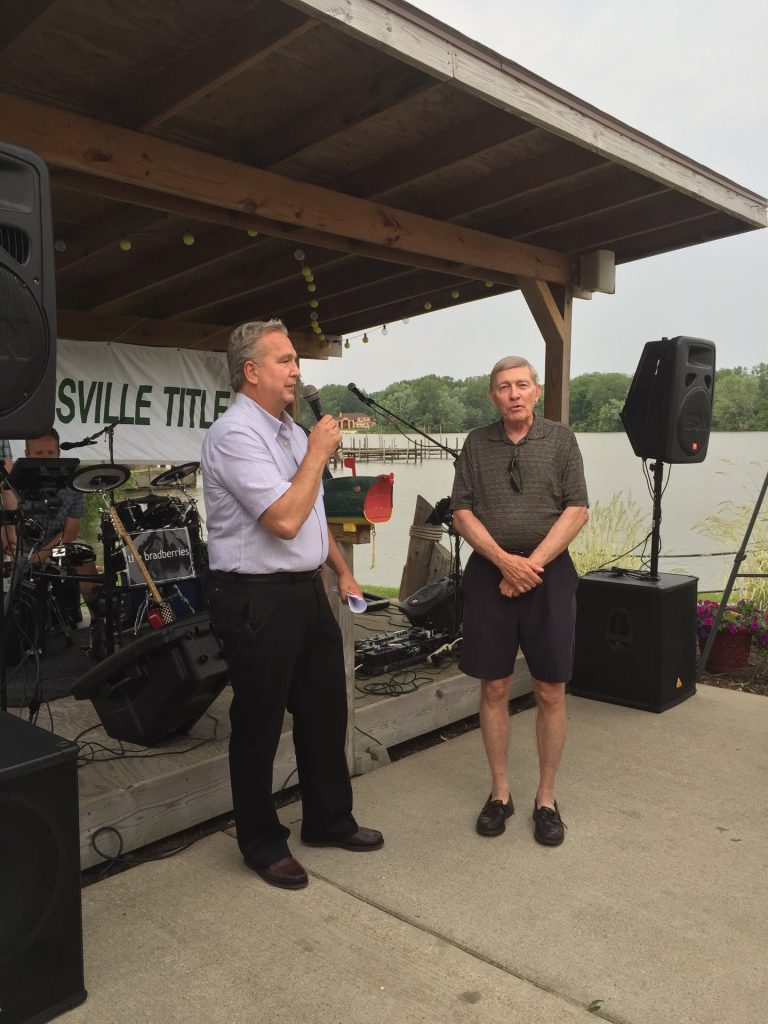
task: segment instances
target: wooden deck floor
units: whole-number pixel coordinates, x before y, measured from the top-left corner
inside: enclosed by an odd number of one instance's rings
[[[187,735],[170,738],[151,750],[108,738],[90,701],[67,697],[49,703],[51,729],[59,735],[80,742],[84,762],[79,772],[81,866],[85,868],[104,862],[93,843],[109,858],[120,850],[129,851],[231,811],[227,751],[229,731],[228,709],[232,691],[227,687]],[[477,707],[477,681],[462,675],[453,662],[437,669],[423,663],[402,672],[419,674],[418,689],[401,695],[358,695],[355,704],[355,759],[356,775],[388,762],[387,748],[475,714]],[[295,763],[288,715],[275,762],[273,792],[296,783]],[[402,624],[394,611],[383,612],[356,617],[356,635],[390,631]],[[521,660],[512,696],[530,692],[530,677]],[[39,723],[50,727],[44,712]]]

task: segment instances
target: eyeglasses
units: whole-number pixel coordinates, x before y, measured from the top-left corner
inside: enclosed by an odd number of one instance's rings
[[[510,483],[516,494],[523,494],[523,485],[519,462],[519,453],[522,445],[526,442],[524,440],[514,447],[512,457],[508,469]]]

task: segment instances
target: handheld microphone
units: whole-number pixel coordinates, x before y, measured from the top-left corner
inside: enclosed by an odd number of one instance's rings
[[[319,392],[317,388],[308,384],[302,390],[302,396],[309,406],[313,414],[318,422],[324,415],[324,411],[321,404]]]
[[[370,400],[367,395],[361,392],[353,382],[348,385],[348,390],[354,394],[357,398],[366,404],[370,406]]]

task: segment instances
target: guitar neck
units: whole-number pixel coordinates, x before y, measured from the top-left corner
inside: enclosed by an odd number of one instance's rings
[[[114,527],[133,557],[140,571],[154,602],[162,607],[165,603],[160,593],[136,547],[134,542],[121,520],[115,508],[110,506],[109,511]]]

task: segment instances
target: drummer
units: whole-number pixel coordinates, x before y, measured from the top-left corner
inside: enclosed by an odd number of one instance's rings
[[[22,501],[19,506],[21,519],[28,521],[32,520],[41,532],[41,540],[29,557],[29,564],[35,565],[48,562],[55,547],[74,543],[78,539],[81,519],[85,512],[85,495],[67,486],[57,491],[50,507],[42,507],[40,502]],[[25,457],[31,459],[55,459],[60,457],[59,436],[57,431],[53,428],[41,437],[26,440]],[[96,576],[95,553],[92,559],[67,566],[79,575]],[[84,580],[79,585],[81,594],[87,598],[94,584]],[[17,540],[14,528],[9,527],[8,547],[15,547]]]

